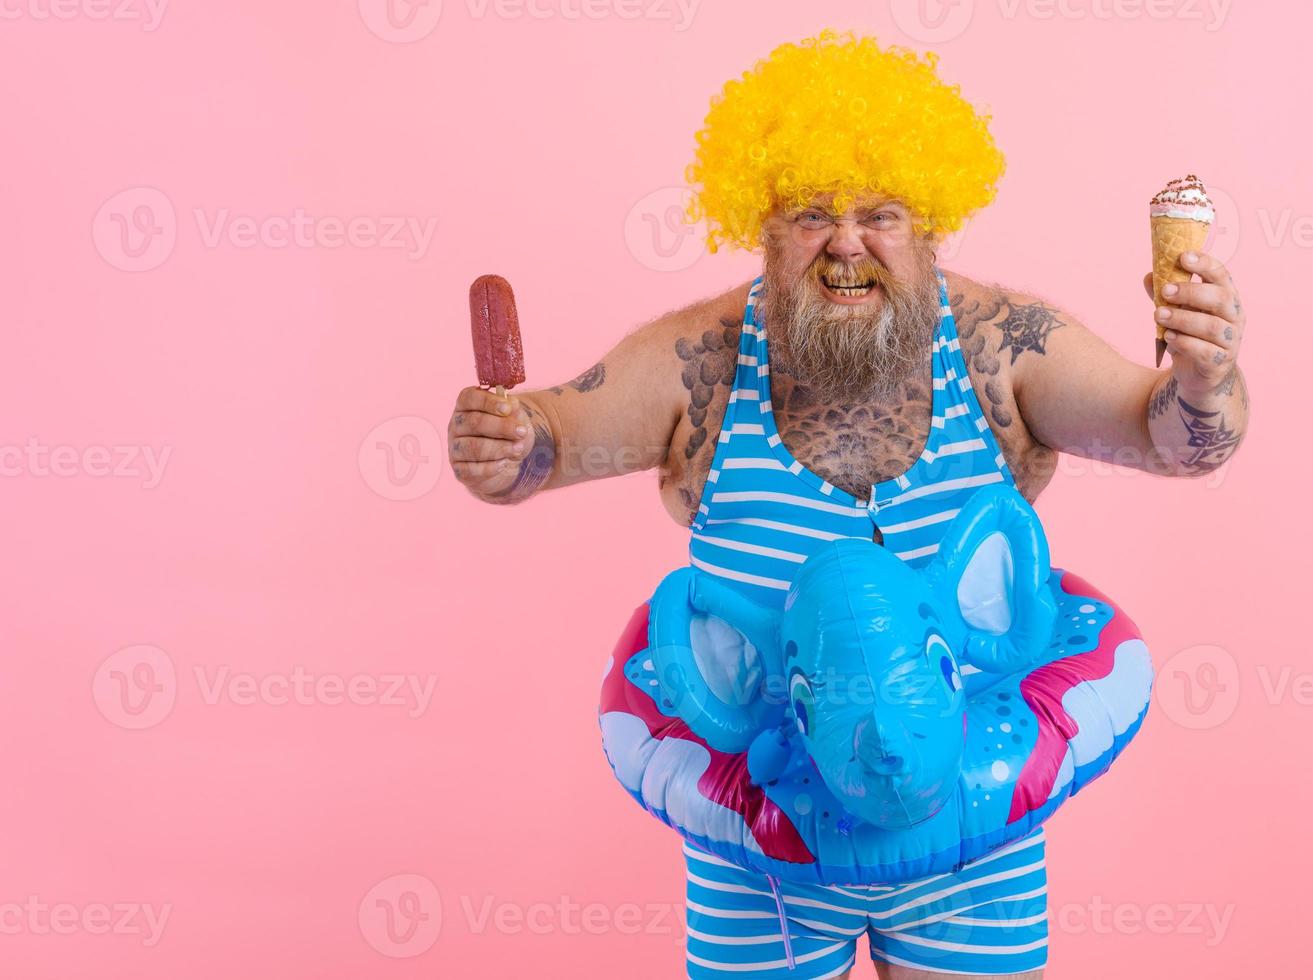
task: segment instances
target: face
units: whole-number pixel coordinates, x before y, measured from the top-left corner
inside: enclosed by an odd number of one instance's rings
[[[939,315],[939,292],[934,270],[934,240],[916,232],[912,213],[896,200],[868,199],[836,218],[828,207],[828,198],[818,198],[810,208],[772,213],[763,226],[765,289],[760,303],[775,346],[799,381],[827,398],[852,401],[886,396],[928,361],[930,340]]]

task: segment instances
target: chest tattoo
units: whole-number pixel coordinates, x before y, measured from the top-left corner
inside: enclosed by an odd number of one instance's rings
[[[869,498],[871,485],[891,479],[907,471],[923,451],[929,434],[933,397],[928,379],[903,381],[897,397],[885,403],[841,404],[821,401],[782,365],[771,366],[772,398],[779,434],[789,452],[804,466],[861,501]]]

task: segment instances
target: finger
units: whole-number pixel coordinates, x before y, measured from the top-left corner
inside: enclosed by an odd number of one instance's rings
[[[493,392],[477,387],[468,387],[461,390],[457,398],[456,409],[470,410],[486,412],[493,415],[510,415],[516,403],[511,395],[500,399]]]
[[[1146,292],[1151,299],[1153,298],[1153,277],[1152,273],[1146,273],[1144,277],[1143,284]]]
[[[1206,253],[1197,253],[1188,250],[1180,256],[1178,263],[1184,269],[1192,273],[1198,274],[1204,282],[1219,284],[1229,284],[1231,279],[1230,274],[1225,265],[1214,257]]]
[[[494,415],[479,411],[465,411],[458,410],[452,415],[451,437],[468,436],[481,436],[489,438],[514,440],[526,436],[528,432],[527,424],[515,415],[509,416]]]
[[[468,485],[476,485],[489,481],[506,473],[514,466],[514,461],[504,459],[482,462],[453,462],[453,470],[460,481]]]
[[[1228,350],[1234,349],[1238,342],[1238,326],[1214,316],[1185,309],[1174,309],[1170,307],[1158,307],[1155,316],[1156,320],[1166,328]]]
[[[1185,283],[1164,285],[1162,292],[1163,299],[1174,306],[1187,308],[1230,320],[1234,320],[1236,316],[1233,292],[1227,287],[1204,282],[1189,282]]]
[[[453,440],[450,444],[449,454],[452,462],[482,462],[506,459],[519,459],[526,455],[528,443],[523,439],[512,442],[507,440],[468,436]]]
[[[1188,362],[1199,376],[1206,379],[1216,380],[1226,373],[1233,358],[1230,352],[1206,341],[1193,336],[1169,330],[1164,335],[1168,351],[1172,356],[1174,365],[1183,362]]]

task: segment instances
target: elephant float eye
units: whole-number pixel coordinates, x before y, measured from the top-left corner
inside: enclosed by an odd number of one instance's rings
[[[962,689],[963,685],[959,671],[951,650],[945,640],[936,634],[932,634],[927,640],[927,657],[933,664],[937,659],[940,670],[946,681],[950,694],[955,694]]]
[[[804,736],[808,735],[813,721],[814,697],[812,691],[805,675],[800,671],[795,670],[791,675],[789,686],[789,699],[794,712],[799,732]]]

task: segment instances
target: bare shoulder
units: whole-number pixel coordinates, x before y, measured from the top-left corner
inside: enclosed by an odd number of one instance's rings
[[[1044,357],[1051,335],[1069,322],[1060,310],[1034,295],[992,283],[984,283],[944,269],[944,275],[964,361],[968,366],[973,386],[993,432],[1025,496],[1032,501],[1051,477],[1056,465],[1056,454],[1038,442],[1029,431],[1018,408],[1017,389],[1023,373],[1031,361]]]
[[[1055,306],[1032,294],[996,284],[983,283],[958,274],[945,271],[950,301],[962,337],[978,335],[996,341],[995,348],[1010,368],[1021,363],[1023,370],[1028,360],[1044,356],[1051,334],[1070,322],[1070,318]]]

